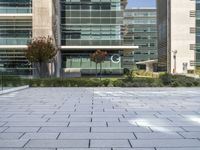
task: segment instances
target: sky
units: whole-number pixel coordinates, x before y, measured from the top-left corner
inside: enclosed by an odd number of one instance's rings
[[[128,0],[128,8],[137,7],[155,7],[155,0]]]

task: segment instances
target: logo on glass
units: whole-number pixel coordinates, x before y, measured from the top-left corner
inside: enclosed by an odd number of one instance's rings
[[[114,63],[120,63],[121,59],[121,56],[118,54],[113,54],[111,57],[111,61]]]

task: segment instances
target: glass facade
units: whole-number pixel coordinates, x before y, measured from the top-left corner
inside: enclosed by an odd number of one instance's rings
[[[197,67],[200,67],[200,0],[196,0],[196,63]]]
[[[83,74],[95,74],[96,70],[96,64],[90,60],[90,57],[91,51],[84,51],[84,53],[80,51],[77,51],[72,53],[67,52],[63,52],[62,57],[62,68],[81,68],[82,75]],[[102,64],[103,72],[103,74],[116,74],[120,72],[121,72],[121,63],[113,63],[115,62],[111,61],[111,58],[114,52],[115,54],[120,53],[117,51],[109,53],[105,60]],[[100,65],[98,63],[98,69],[100,69]]]
[[[5,13],[7,14],[12,13],[10,14],[17,13],[31,13],[32,11],[32,0],[0,0],[0,13]]]
[[[26,72],[30,72],[26,70],[26,68],[29,68],[30,66],[26,59],[24,55],[24,51],[26,50],[12,49],[1,49],[0,52],[0,63],[1,67],[7,68],[11,68],[15,69],[18,68],[25,69],[23,72],[25,73]],[[21,69],[20,71],[22,71]]]
[[[124,44],[127,45],[135,45],[139,46],[139,49],[134,51],[134,61],[136,62],[149,60],[153,59],[157,59],[157,30],[156,13],[156,9],[144,9],[140,8],[142,9],[127,9],[124,14],[125,18],[124,21],[125,27]]]
[[[32,20],[26,19],[28,20],[15,19],[17,20],[11,19],[6,19],[8,20],[1,19],[0,22],[0,45],[10,46],[13,45],[26,45],[31,41],[32,37]],[[8,49],[4,48],[6,49],[0,49],[0,65],[6,68],[26,68],[29,66],[27,61],[24,55],[24,50],[14,49]],[[22,70],[19,71],[22,71],[22,72],[26,74],[30,71],[27,71],[23,72]]]
[[[124,0],[60,0],[61,6],[61,45],[64,46],[119,46],[123,45],[123,16],[125,5]],[[89,50],[86,49],[82,50],[64,50],[64,48],[61,52],[62,58],[62,68],[80,68],[82,74],[95,74],[95,63],[90,61],[90,54],[92,53],[97,49]],[[113,74],[121,72],[122,65],[121,61],[118,63],[114,63],[111,59],[114,54],[118,54],[121,52],[118,50],[113,50],[111,51],[107,51],[109,55],[108,56],[105,61],[102,65],[104,74],[110,73]]]
[[[24,55],[24,49],[7,48],[10,46],[14,46],[15,45],[19,46],[26,45],[31,41],[32,37],[32,19],[26,19],[29,18],[23,19],[19,14],[31,14],[32,12],[32,0],[0,0],[0,14],[17,14],[19,15],[15,17],[4,17],[0,19],[0,45],[5,45],[5,48],[0,49],[0,66],[6,68],[10,69],[12,68],[14,69],[19,68],[19,74],[23,74],[23,75],[27,74],[30,75],[30,70],[26,69],[30,67],[30,66]]]
[[[31,40],[32,36],[32,20],[28,20],[14,19],[1,19],[0,22],[0,45],[27,45],[27,43]]]
[[[87,45],[123,45],[123,39],[121,29],[122,24],[123,26],[123,5],[121,4],[121,0],[61,0],[61,28],[62,36],[61,45],[74,45],[76,46],[83,45],[89,46]]]
[[[58,2],[60,5],[60,24],[61,46],[123,46],[124,42],[123,37],[123,17],[124,9],[126,4],[126,0],[59,0]],[[23,68],[29,66],[24,55],[24,50],[6,48],[7,47],[16,45],[21,46],[27,45],[31,41],[32,37],[32,18],[26,19],[30,16],[24,17],[24,14],[32,14],[32,0],[0,0],[0,14],[15,14],[14,17],[4,17],[0,19],[0,45],[5,45],[4,49],[0,49],[0,65],[6,67]],[[94,52],[97,49],[69,50],[61,49],[61,56],[62,68],[80,68],[84,71],[87,70],[86,73],[90,70],[95,70],[95,64],[90,61],[90,54]],[[122,65],[121,61],[117,63],[112,61],[112,56],[118,54],[118,55],[123,53],[119,49],[107,51],[109,55],[106,60],[103,64],[102,63],[104,71],[115,70],[121,71]],[[51,11],[57,11],[56,9]]]
[[[166,0],[167,1],[163,1],[157,0],[157,13],[158,35],[158,71],[165,71],[165,72],[169,70],[171,63],[168,62],[172,61],[170,59],[170,57],[168,57],[169,53],[168,49],[168,45],[169,43],[167,42],[169,37],[168,36],[168,29],[170,28],[169,23],[169,18],[168,13],[167,6],[169,6],[169,2]]]

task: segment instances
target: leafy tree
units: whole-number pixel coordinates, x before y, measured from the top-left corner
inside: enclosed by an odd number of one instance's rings
[[[97,75],[97,65],[100,64],[100,76],[102,73],[102,64],[105,60],[107,55],[107,52],[106,51],[96,50],[95,52],[90,55],[90,57],[91,61],[95,62],[96,66],[96,77]]]
[[[47,67],[47,63],[49,63],[55,57],[57,53],[57,49],[53,42],[53,39],[50,37],[40,37],[33,39],[33,40],[29,45],[28,43],[28,48],[26,52],[25,51],[25,55],[29,62],[34,64],[38,73],[39,77],[45,77],[48,71]],[[49,76],[49,73],[48,74]]]

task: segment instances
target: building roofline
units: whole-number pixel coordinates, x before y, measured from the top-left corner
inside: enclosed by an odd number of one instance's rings
[[[26,45],[0,45],[0,49],[27,49],[29,47]]]
[[[84,50],[82,49],[87,50],[85,49],[92,50],[96,49],[109,50],[127,50],[125,49],[130,50],[138,49],[140,47],[136,46],[61,46],[61,49],[64,50]]]
[[[153,59],[155,60],[150,60],[144,61],[136,62],[136,64],[153,64],[158,63],[158,59]]]
[[[156,7],[133,7],[131,8],[126,8],[125,11],[128,10],[149,10],[147,9],[152,10],[156,10]]]
[[[0,19],[31,19],[32,17],[32,13],[27,13],[29,14],[0,14]]]

